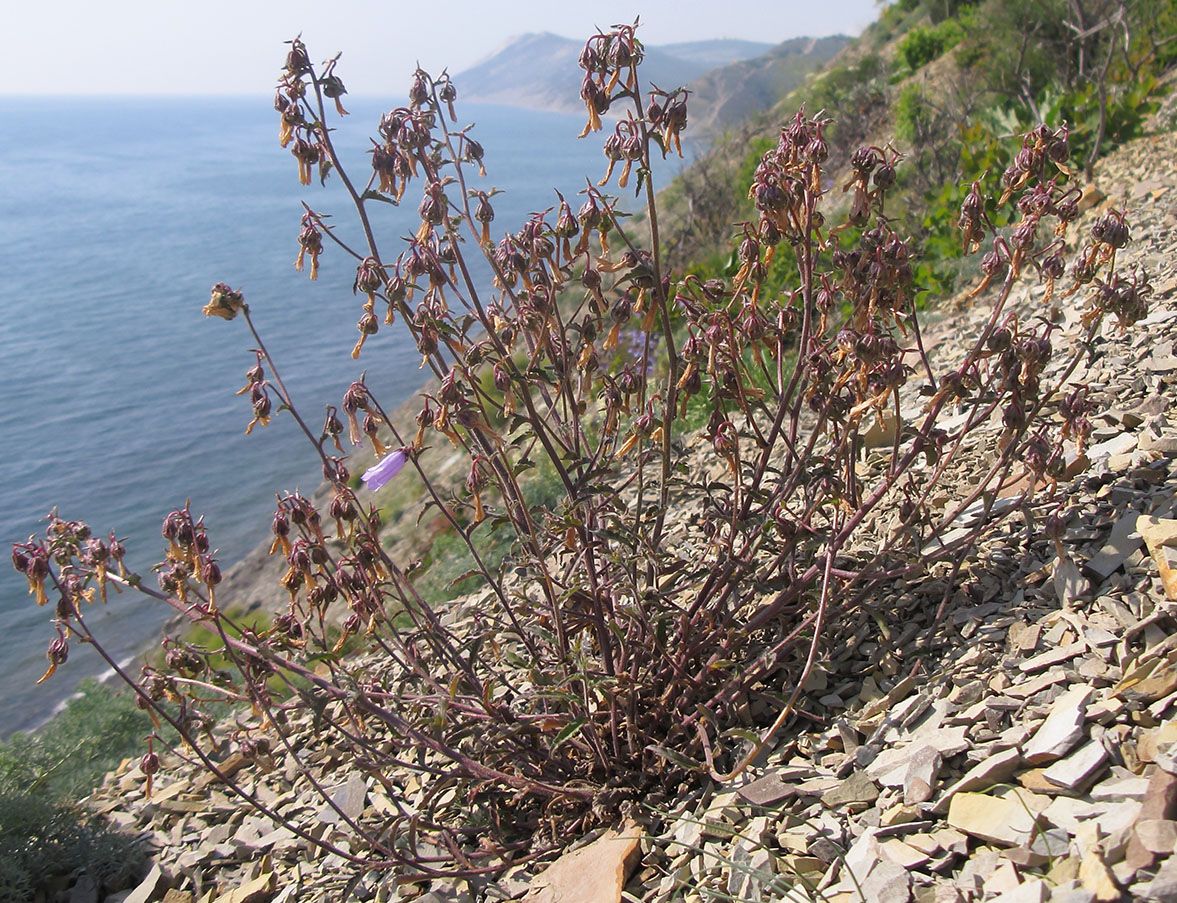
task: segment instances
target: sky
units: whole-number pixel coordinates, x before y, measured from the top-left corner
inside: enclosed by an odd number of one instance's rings
[[[597,0],[593,3],[525,0],[283,0],[35,0],[8,5],[0,45],[6,71],[0,94],[259,94],[271,90],[284,53],[283,42],[300,33],[316,61],[344,51],[339,72],[352,94],[382,94],[406,81],[417,63],[435,74],[445,67],[455,74],[486,57],[517,34],[547,31],[579,40],[609,26],[641,18],[640,39],[651,45],[725,37],[775,43],[798,36],[855,35],[878,16],[880,0],[721,0]]]

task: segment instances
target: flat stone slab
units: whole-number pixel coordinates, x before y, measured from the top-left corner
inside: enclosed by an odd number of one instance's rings
[[[874,802],[879,796],[878,787],[864,774],[860,772],[854,772],[847,778],[834,787],[822,794],[821,799],[822,804],[831,809],[846,806],[853,808],[862,807]]]
[[[1044,670],[1055,665],[1068,661],[1087,651],[1087,645],[1082,642],[1076,642],[1063,646],[1050,649],[1020,663],[1018,667],[1021,672],[1029,674]]]
[[[759,806],[771,806],[796,794],[796,786],[784,780],[779,773],[773,773],[765,776],[737,789],[737,793],[741,799],[752,805]]]
[[[1097,584],[1105,580],[1123,565],[1126,558],[1142,546],[1143,539],[1137,530],[1138,511],[1131,511],[1116,522],[1106,544],[1095,557],[1088,562],[1085,569]]]
[[[1003,846],[1018,846],[1027,843],[1034,833],[1046,827],[1038,814],[1045,806],[1041,805],[1042,797],[1019,788],[1010,788],[1002,795],[967,792],[955,794],[950,802],[947,821],[951,826],[974,837]]]
[[[987,757],[968,770],[961,778],[947,788],[933,810],[940,813],[947,811],[951,799],[958,793],[983,791],[996,784],[1008,781],[1023,762],[1019,749],[1011,748]]]
[[[1026,761],[1033,765],[1043,764],[1060,758],[1072,749],[1084,735],[1085,714],[1087,705],[1095,692],[1091,687],[1081,685],[1071,689],[1056,699],[1046,720],[1026,745],[1023,754]]]
[[[1068,790],[1074,790],[1084,785],[1103,769],[1108,757],[1107,751],[1099,741],[1091,740],[1068,756],[1053,763],[1043,772],[1043,776],[1048,782]]]

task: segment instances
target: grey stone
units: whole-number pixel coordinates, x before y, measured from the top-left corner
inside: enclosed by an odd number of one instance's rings
[[[1093,694],[1092,688],[1087,686],[1076,686],[1055,700],[1046,720],[1026,745],[1023,755],[1026,761],[1035,765],[1053,761],[1065,755],[1082,738],[1086,707]]]
[[[1066,757],[1055,762],[1044,771],[1043,776],[1048,782],[1069,790],[1077,789],[1091,780],[1103,769],[1108,757],[1107,751],[1099,741],[1091,740]]]
[[[821,798],[821,803],[831,809],[848,805],[853,810],[864,808],[879,798],[879,790],[872,780],[861,772],[854,772],[846,779],[840,782],[834,787],[822,793]]]
[[[1116,521],[1106,544],[1094,558],[1087,564],[1085,569],[1090,577],[1098,584],[1102,582],[1122,566],[1126,558],[1141,547],[1143,540],[1136,528],[1136,521],[1139,515],[1138,511],[1129,511]]]

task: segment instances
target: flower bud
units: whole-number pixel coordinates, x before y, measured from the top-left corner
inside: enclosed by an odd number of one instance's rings
[[[66,662],[69,654],[68,643],[63,635],[59,635],[49,645],[46,655],[50,663],[55,666]]]
[[[362,315],[357,323],[357,328],[364,336],[376,334],[379,328],[379,322],[376,316],[372,312],[368,311]]]
[[[204,563],[201,574],[202,579],[205,584],[209,586],[216,586],[222,581],[222,574],[218,564],[214,559],[209,558]]]
[[[580,231],[580,225],[570,208],[566,203],[562,203],[554,230],[555,234],[561,238],[570,238],[576,236]]]
[[[738,452],[738,445],[734,423],[730,421],[725,421],[719,425],[713,440],[713,447],[717,454],[725,458],[733,457]]]
[[[875,151],[871,148],[866,146],[861,146],[852,154],[851,161],[851,165],[857,173],[863,176],[869,175],[879,161]]]
[[[142,757],[140,761],[140,768],[141,772],[149,777],[158,772],[159,768],[159,763],[158,756],[151,751]]]
[[[610,316],[613,323],[620,325],[627,323],[630,318],[632,311],[632,302],[628,292],[615,300],[610,310]]]
[[[484,154],[483,146],[477,141],[467,136],[465,138],[465,154],[466,160],[480,166],[482,165]]]
[[[495,213],[486,194],[480,194],[478,203],[475,208],[474,215],[475,220],[484,224],[493,221]]]
[[[358,291],[366,294],[370,294],[378,290],[383,284],[379,262],[374,258],[368,257],[358,266],[353,291]]]
[[[1012,335],[1009,329],[1004,326],[994,329],[989,336],[986,343],[989,350],[995,353],[999,353],[1003,352],[1010,347],[1012,340]]]
[[[493,373],[493,381],[497,390],[504,393],[510,387],[511,381],[510,374],[500,361],[494,364]]]
[[[742,262],[747,263],[759,258],[760,248],[759,242],[752,235],[746,235],[739,245],[738,252],[739,257]]]
[[[998,251],[993,250],[986,253],[982,258],[981,267],[982,271],[986,277],[995,278],[1003,276],[1007,268],[1007,264]]]
[[[1008,429],[1019,431],[1026,425],[1026,413],[1020,400],[1016,399],[1004,408],[1002,418],[1003,426]]]
[[[1031,219],[1023,222],[1013,230],[1010,240],[1012,245],[1020,250],[1029,251],[1033,246],[1035,239],[1036,226],[1037,224],[1035,220]]]
[[[462,396],[461,385],[458,379],[458,372],[456,368],[451,368],[442,381],[438,393],[438,398],[443,404],[450,405],[455,403],[460,400]]]
[[[1065,130],[1060,130],[1061,134],[1057,134],[1049,143],[1047,149],[1048,155],[1053,162],[1058,163],[1064,163],[1070,158],[1070,150],[1068,138]]]
[[[1054,279],[1061,277],[1065,271],[1065,262],[1061,254],[1056,252],[1044,258],[1041,263],[1043,274],[1049,278]]]
[[[1129,240],[1129,230],[1122,216],[1112,212],[1102,217],[1093,224],[1091,233],[1093,238],[1097,241],[1108,245],[1115,249],[1123,248]]]
[[[251,394],[252,405],[256,420],[264,422],[270,415],[272,408],[272,403],[265,389],[260,387],[256,387]]]
[[[590,196],[582,205],[578,212],[577,217],[581,224],[582,228],[588,230],[596,228],[601,222],[602,215],[594,197]]]
[[[347,114],[341,103],[341,97],[347,92],[341,79],[336,75],[332,73],[324,77],[321,82],[323,94],[334,101],[337,111],[341,116]]]
[[[415,107],[419,106],[428,99],[429,93],[423,74],[419,69],[415,74],[409,90],[409,95],[410,104]]]
[[[357,512],[354,504],[349,494],[340,493],[334,496],[329,505],[329,513],[332,518],[339,520],[353,520],[357,517]]]
[[[829,154],[828,145],[821,133],[820,125],[815,135],[805,146],[805,156],[808,161],[812,163],[822,163],[828,158]]]
[[[1072,265],[1070,273],[1072,278],[1077,284],[1084,285],[1093,281],[1095,277],[1095,265],[1086,253],[1075,259]]]

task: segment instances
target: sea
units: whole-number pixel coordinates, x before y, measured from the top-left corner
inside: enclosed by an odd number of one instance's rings
[[[246,396],[237,395],[255,358],[246,324],[202,317],[212,284],[223,281],[241,291],[302,415],[317,429],[326,403],[339,404],[346,387],[362,373],[386,409],[412,396],[423,382],[418,355],[403,330],[385,327],[369,340],[359,361],[351,359],[361,301],[351,293],[355,262],[327,242],[316,283],[293,269],[303,203],[330,217],[342,239],[360,246],[355,217],[337,177],[300,187],[295,159],[278,144],[278,122],[269,97],[0,98],[0,399],[0,535],[5,553],[0,570],[0,739],[45,722],[85,677],[108,673],[95,651],[74,641],[66,664],[39,686],[54,630],[52,604],[39,609],[6,555],[11,546],[43,531],[48,512],[89,523],[96,536],[114,533],[125,542],[128,566],[154,585],[151,566],[162,557],[161,519],[186,503],[203,519],[225,570],[266,536],[277,492],[315,489],[322,479],[318,458],[290,417],[279,413],[268,427],[244,434],[251,414]],[[496,188],[494,234],[517,229],[530,213],[555,206],[557,188],[578,207],[577,193],[603,174],[602,133],[578,141],[582,117],[502,106],[460,104],[458,115],[484,147],[488,174],[478,187]],[[155,645],[172,609],[129,591],[91,607],[86,617],[110,654],[137,673],[136,658]],[[404,100],[346,97],[349,112],[332,136],[353,178],[363,184],[371,173],[368,152],[381,113]],[[394,259],[403,237],[416,231],[420,184],[413,183],[402,207],[371,203],[384,258]]]

